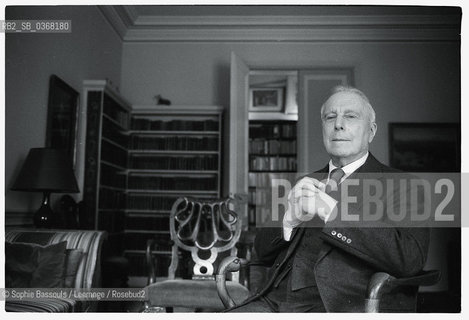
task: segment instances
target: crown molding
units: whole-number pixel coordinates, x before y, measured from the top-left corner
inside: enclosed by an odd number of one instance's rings
[[[138,16],[133,21],[135,26],[144,26],[148,27],[153,26],[163,27],[174,26],[193,26],[191,27],[214,26],[218,27],[225,26],[291,26],[293,27],[306,26],[397,26],[402,27],[407,26],[430,25],[452,25],[456,27],[457,16],[447,15],[331,15],[301,16],[281,15],[259,16],[236,16]],[[131,9],[126,7],[124,9]]]
[[[285,42],[344,41],[460,41],[460,17],[452,15],[338,15],[294,16],[289,15],[251,16],[140,16],[133,6],[99,6],[102,12],[124,42],[245,42],[266,42],[281,41]]]
[[[136,21],[138,19],[139,15],[137,11],[133,5],[129,5],[131,6],[121,6],[123,9],[127,14],[129,18],[132,22]]]
[[[168,29],[160,30],[138,29],[129,29],[123,41],[130,42],[216,42],[230,41],[237,42],[275,42],[279,41],[286,42],[313,42],[318,41],[322,42],[355,41],[460,41],[460,35],[451,30],[437,29],[406,29],[394,28],[390,29],[374,28],[326,28],[249,28],[248,30],[236,28],[220,29],[213,28],[207,29]]]
[[[133,21],[129,14],[133,8],[131,9],[128,8],[124,9],[120,6],[105,6],[101,5],[97,6],[105,18],[112,27],[119,37],[123,40],[129,28],[133,25]]]

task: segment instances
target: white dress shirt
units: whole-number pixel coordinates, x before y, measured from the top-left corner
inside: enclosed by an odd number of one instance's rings
[[[368,157],[369,153],[368,151],[365,155],[351,163],[343,167],[342,168],[345,174],[341,179],[339,183],[339,184],[342,182],[349,176],[365,163]],[[337,168],[332,162],[330,159],[329,164],[329,171],[328,178],[326,184],[329,182],[330,178],[331,171]]]

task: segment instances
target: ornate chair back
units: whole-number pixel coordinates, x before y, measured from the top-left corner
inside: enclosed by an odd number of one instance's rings
[[[236,244],[240,237],[242,221],[238,215],[230,207],[230,205],[234,207],[233,199],[229,198],[213,200],[203,200],[186,197],[182,197],[177,199],[172,208],[170,218],[170,232],[172,243],[172,256],[171,263],[168,270],[168,279],[174,279],[179,262],[179,248],[189,252],[194,263],[192,274],[192,279],[214,279],[214,272],[219,261],[219,254],[225,252],[229,255],[237,256],[237,249]],[[239,273],[232,274],[232,280],[239,281]]]

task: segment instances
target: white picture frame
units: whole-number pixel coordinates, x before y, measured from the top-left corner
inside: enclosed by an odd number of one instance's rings
[[[249,111],[254,112],[281,112],[283,108],[283,96],[284,88],[249,88]]]

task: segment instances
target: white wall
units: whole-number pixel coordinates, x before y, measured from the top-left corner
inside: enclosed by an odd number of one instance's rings
[[[122,43],[96,6],[42,6],[40,7],[8,7],[6,11],[6,19],[57,19],[72,20],[72,32],[64,34],[6,34],[6,123],[5,166],[6,211],[35,211],[39,206],[42,195],[9,190],[30,148],[45,146],[49,78],[51,74],[55,74],[81,93],[83,79],[109,79],[119,86],[121,69]]]
[[[122,65],[121,93],[132,102],[139,104],[154,104],[152,98],[157,92],[170,99],[174,104],[211,104],[222,105],[226,108],[229,103],[229,57],[232,50],[253,68],[288,68],[355,67],[355,84],[368,95],[376,111],[379,130],[371,149],[377,158],[387,163],[389,158],[388,151],[388,132],[387,123],[392,122],[459,122],[460,107],[459,44],[447,42],[401,42],[297,43],[172,43],[128,43],[124,45]],[[309,137],[321,141],[320,137]]]

